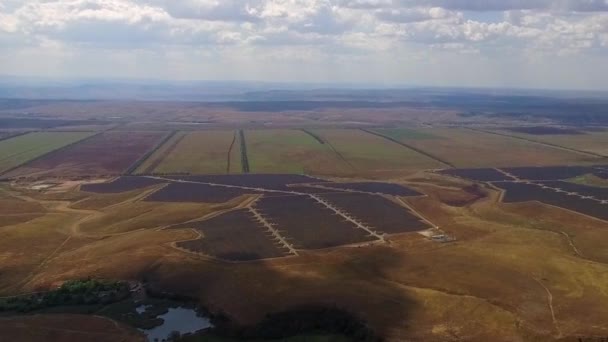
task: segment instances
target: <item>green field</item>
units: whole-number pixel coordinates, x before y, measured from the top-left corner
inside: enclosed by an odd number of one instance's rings
[[[499,130],[498,133],[510,135],[527,139],[578,150],[605,156],[608,156],[608,131],[588,132],[584,132],[584,134],[557,134],[537,135],[515,132],[504,130]]]
[[[350,166],[343,160],[326,144],[322,143],[303,131],[286,129],[271,130],[249,130],[245,132],[250,167],[252,173],[262,173],[331,174],[342,174],[350,170]]]
[[[0,142],[0,173],[5,172],[13,168],[23,164],[33,159],[41,156],[47,153],[83,139],[92,135],[94,132],[36,132],[5,140]]]
[[[428,157],[408,148],[386,139],[360,130],[336,129],[320,129],[313,132],[321,137],[343,158],[357,171],[384,171],[410,169],[426,169],[442,167],[442,164]]]
[[[373,131],[392,138],[397,140],[406,139],[431,139],[438,138],[437,136],[427,131],[405,128],[387,128],[385,129],[373,129]]]
[[[241,173],[240,154],[240,149],[238,145],[238,140],[234,145],[231,154],[228,154],[234,137],[234,131],[230,130],[211,130],[209,131],[201,131],[186,133],[180,132],[162,146],[147,160],[142,165],[137,171],[137,173],[153,172],[154,173],[180,173],[203,174],[225,174],[228,170],[228,159],[230,159],[230,173]]]
[[[399,141],[454,165],[456,167],[468,168],[485,167],[545,166],[554,165],[571,165],[595,163],[600,159],[586,155],[554,147],[510,137],[497,135],[463,128],[422,128],[416,130],[416,134],[393,132],[392,137]],[[376,131],[391,134],[381,129]]]

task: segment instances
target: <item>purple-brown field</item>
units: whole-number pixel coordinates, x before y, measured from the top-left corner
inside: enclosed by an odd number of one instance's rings
[[[296,247],[302,249],[319,249],[364,242],[374,240],[374,238],[368,235],[364,230],[355,228],[356,226],[308,196],[285,196],[281,197],[264,198],[256,204],[256,208],[272,223],[277,224],[276,228],[283,232]]]
[[[191,202],[214,203],[223,203],[231,200],[237,197],[247,194],[252,194],[256,193],[255,191],[236,188],[193,183],[178,183],[174,182],[169,184],[146,198],[146,201],[163,202]]]
[[[103,183],[85,184],[80,187],[82,191],[97,193],[118,193],[141,189],[157,184],[166,183],[166,181],[151,178],[131,176],[122,176],[111,182]]]
[[[202,234],[201,238],[177,243],[177,246],[191,251],[201,253],[221,259],[232,261],[246,261],[269,258],[281,257],[287,255],[286,251],[273,241],[271,235],[265,231],[263,227],[254,220],[250,212],[245,209],[230,212],[208,220],[183,224],[172,227],[173,229],[186,228],[196,229]]]
[[[222,184],[247,187],[256,188],[261,188],[275,190],[293,190],[287,186],[290,184],[298,184],[319,182],[319,179],[301,175],[279,174],[274,175],[270,174],[244,174],[242,175],[219,175],[197,176],[173,176],[172,179],[176,179],[196,182]]]
[[[105,132],[59,150],[50,153],[43,157],[26,164],[9,174],[13,177],[22,176],[43,176],[64,177],[71,176],[75,177],[82,176],[119,175],[125,172],[129,167],[140,159],[162,139],[166,132]]]
[[[545,188],[538,184],[533,184],[513,182],[497,182],[492,184],[506,191],[503,197],[503,202],[510,203],[532,201],[536,201],[570,210],[601,219],[608,220],[608,203],[603,203],[597,200],[588,198],[583,198],[583,196],[567,192],[559,192],[553,189]]]
[[[358,192],[363,192],[383,194],[397,196],[419,196],[424,195],[414,190],[398,184],[387,183],[377,182],[355,182],[351,183],[330,183],[326,184],[320,183],[320,185],[331,188],[341,190],[346,190]]]
[[[430,228],[431,227],[405,208],[383,197],[377,195],[350,193],[334,193],[320,195],[325,199],[339,208],[349,213],[360,221],[370,226],[376,230],[389,234],[394,234],[418,231]]]
[[[572,178],[586,174],[593,173],[594,169],[593,167],[576,166],[557,166],[553,167],[527,167],[505,168],[501,169],[521,179],[530,180],[560,180]]]
[[[512,179],[504,174],[495,169],[491,168],[481,168],[479,169],[449,169],[440,171],[441,174],[463,178],[476,181],[488,182],[495,181],[508,181]]]

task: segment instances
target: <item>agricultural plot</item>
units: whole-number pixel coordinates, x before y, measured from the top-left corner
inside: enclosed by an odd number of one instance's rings
[[[605,156],[608,156],[608,131],[604,130],[594,131],[581,131],[569,129],[544,128],[540,134],[538,129],[533,131],[518,129],[515,131],[511,130],[498,132],[502,133],[509,134],[523,138],[542,142],[550,144],[578,150]]]
[[[405,136],[400,137],[399,141],[432,155],[459,168],[477,168],[523,166],[539,166],[581,164],[589,164],[593,160],[590,156],[528,141],[471,130],[455,128],[436,129],[418,129],[422,134],[431,135],[435,138],[412,138]]]
[[[10,138],[15,137],[22,134],[25,134],[18,131],[0,131],[0,141],[5,140]]]
[[[541,182],[537,182],[537,184],[548,187],[565,191],[571,193],[575,193],[580,195],[584,197],[591,197],[599,200],[608,202],[608,188],[595,187],[591,186],[584,185],[561,181],[543,181]],[[608,210],[608,208],[605,209]]]
[[[171,228],[190,228],[195,229],[201,233],[201,238],[177,243],[178,247],[230,261],[245,261],[286,256],[287,252],[274,242],[270,234],[258,223],[247,209],[241,209],[207,220],[182,224]]]
[[[363,192],[383,194],[397,196],[421,196],[422,194],[414,190],[398,184],[375,182],[356,182],[352,183],[329,183],[325,184],[319,183],[325,187],[335,189],[352,191],[359,192]]]
[[[333,193],[331,194],[324,194],[320,196],[340,209],[352,214],[352,216],[361,222],[368,225],[374,229],[389,234],[393,234],[418,231],[430,228],[430,226],[424,222],[417,216],[410,212],[405,208],[387,199],[377,195],[346,193]]]
[[[440,171],[441,174],[463,178],[476,181],[488,182],[495,181],[507,181],[512,180],[512,178],[497,170],[492,168],[481,168],[479,169],[449,169]]]
[[[90,136],[95,133],[87,132],[65,132],[60,133],[42,132],[35,132],[0,141],[0,173],[6,172],[27,162],[40,157],[50,152],[61,148]]]
[[[235,140],[235,132],[230,130],[210,130],[186,133],[178,133],[149,158],[136,172],[141,173],[174,174],[178,173],[197,174],[216,174],[241,173],[240,149]]]
[[[164,181],[152,178],[131,176],[122,176],[110,182],[104,183],[83,184],[80,189],[81,191],[97,193],[118,193],[141,189],[154,185],[164,183]]]
[[[179,176],[167,177],[173,179],[194,182],[220,184],[265,189],[291,191],[289,190],[297,191],[297,188],[290,188],[289,185],[294,184],[298,184],[319,182],[319,179],[301,175],[277,174],[244,174],[240,175],[218,175],[196,176]]]
[[[224,203],[242,195],[257,193],[254,191],[237,188],[232,188],[220,186],[213,186],[204,184],[172,182],[166,186],[147,197],[145,201],[160,202],[190,202],[213,203]]]
[[[554,189],[544,188],[536,184],[521,183],[515,182],[497,182],[492,184],[506,191],[503,197],[503,202],[508,203],[535,201],[573,211],[600,219],[604,220],[608,220],[608,204],[603,203],[593,199],[583,198],[580,196],[561,191],[559,192]]]
[[[568,166],[559,166],[555,167],[529,167],[507,168],[501,169],[520,179],[529,180],[560,180],[572,178],[586,174],[593,173],[595,169],[591,167],[575,166],[570,167]]]
[[[426,156],[406,147],[382,137],[378,136],[359,130],[335,129],[319,129],[311,132],[320,137],[344,160],[357,172],[374,171],[409,170],[438,168],[444,165]]]
[[[108,175],[117,175],[122,173],[141,158],[165,136],[166,132],[106,132],[56,152],[31,162],[14,171],[11,175],[58,176],[85,176]],[[69,133],[55,133],[61,136]]]
[[[375,239],[362,229],[358,229],[355,225],[345,220],[340,216],[308,196],[285,196],[281,197],[264,198],[256,203],[256,207],[269,222],[276,224],[276,228],[280,230],[297,249],[320,249],[370,241]]]
[[[351,169],[350,165],[339,157],[330,147],[321,140],[301,130],[277,129],[270,130],[249,130],[245,132],[246,136],[249,166],[252,173],[282,173],[305,174],[343,174]]]
[[[376,129],[372,130],[383,135],[388,136],[399,141],[407,139],[434,139],[438,137],[427,130],[414,129],[406,128],[387,128],[385,129]]]

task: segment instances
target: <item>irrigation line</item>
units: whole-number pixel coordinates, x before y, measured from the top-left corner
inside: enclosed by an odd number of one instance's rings
[[[127,175],[132,175],[139,167],[157,151],[169,141],[173,137],[177,134],[178,131],[172,131],[163,138],[157,145],[152,148],[136,161],[123,173]]]
[[[361,128],[360,130],[369,134],[377,136],[407,148],[425,156],[434,160],[448,167],[455,168],[455,166],[451,163],[441,159],[427,152],[415,147],[400,141],[389,136],[370,130]]]
[[[310,131],[306,129],[302,129],[300,130],[313,138],[321,144],[323,145],[327,143],[321,138],[321,137]]]
[[[0,141],[8,140],[11,139],[16,138],[20,136],[26,135],[26,134],[38,132],[39,131],[29,131],[25,132],[22,132],[17,134],[11,135],[6,136],[2,138],[0,138]]]
[[[227,157],[227,161],[226,174],[230,174],[231,164],[231,158],[233,151],[234,146],[236,142],[237,137],[237,133],[238,132],[234,131],[233,136],[233,138],[228,150]]]
[[[239,132],[241,151],[241,159],[242,169],[243,173],[250,173],[250,167],[248,159],[247,148],[244,131],[240,128]]]
[[[580,150],[551,143],[530,139],[513,135],[512,135],[480,129],[468,127],[464,128],[472,131],[501,136],[533,143],[562,150],[568,151],[580,154],[585,154],[583,155],[598,157],[604,159],[608,158],[608,156],[592,152]]]

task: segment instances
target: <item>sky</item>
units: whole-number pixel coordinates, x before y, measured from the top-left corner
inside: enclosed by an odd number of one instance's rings
[[[608,0],[37,0],[0,0],[0,75],[70,78],[92,77],[97,78],[187,80],[247,80],[277,82],[316,82],[391,85],[489,87],[608,90]]]

